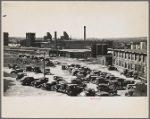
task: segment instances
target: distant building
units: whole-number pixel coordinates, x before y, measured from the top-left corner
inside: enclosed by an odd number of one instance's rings
[[[57,43],[58,43],[57,46],[63,49],[91,49],[91,45],[94,44],[99,44],[103,43],[108,44],[109,47],[111,45],[111,41],[107,41],[95,40],[84,40],[86,41],[82,40],[58,40]]]
[[[3,35],[4,42],[4,46],[8,46],[9,40],[9,36],[8,32],[4,32]]]
[[[113,54],[113,60],[114,66],[115,66],[121,71],[126,70],[130,72],[136,72],[140,75],[139,76],[145,79],[147,79],[147,50],[145,48],[145,43],[141,42],[139,46],[141,47],[137,47],[135,44],[134,48],[132,45],[134,44],[131,44],[131,49],[113,49],[114,53]]]
[[[35,47],[35,33],[26,33],[26,47]]]
[[[55,55],[60,56],[71,58],[86,58],[91,57],[91,50],[85,49],[63,49],[61,50],[51,50],[49,51],[49,55],[52,56],[55,54]]]

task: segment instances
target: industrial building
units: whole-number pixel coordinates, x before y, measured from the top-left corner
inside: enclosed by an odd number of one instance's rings
[[[26,33],[26,47],[35,47],[35,33]]]
[[[140,44],[139,45],[131,44],[131,49],[112,49],[113,51],[113,62],[114,66],[116,66],[121,72],[125,70],[129,71],[130,72],[137,72],[140,77],[146,79],[147,79],[147,57],[146,42],[140,42]]]
[[[9,40],[9,36],[8,32],[4,32],[3,34],[4,46],[8,46]]]

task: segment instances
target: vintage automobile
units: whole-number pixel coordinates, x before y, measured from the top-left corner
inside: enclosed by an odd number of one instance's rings
[[[62,70],[67,70],[68,66],[66,65],[62,65]]]
[[[100,75],[104,77],[105,77],[109,74],[111,74],[106,72],[101,72]]]
[[[56,89],[56,84],[59,84],[55,81],[50,81],[52,82],[49,82],[41,84],[41,89],[47,90],[50,91],[55,91]]]
[[[32,66],[28,65],[27,67],[26,65],[26,71],[34,71],[34,68]]]
[[[136,85],[134,84],[128,84],[126,88],[126,91],[125,96],[133,96],[133,93],[136,87]]]
[[[56,67],[54,63],[52,61],[48,61],[46,64],[46,66],[55,67]]]
[[[100,76],[101,72],[102,71],[97,70],[92,70],[94,71],[91,71],[90,75],[93,76],[91,75],[96,76]]]
[[[135,84],[135,81],[133,80],[128,79],[126,80],[125,81],[125,85],[127,86],[129,84]]]
[[[109,65],[108,68],[108,70],[117,70],[117,68],[111,65]]]
[[[20,68],[16,65],[18,64],[8,64],[9,69],[12,69],[10,68],[15,69]]]
[[[108,80],[112,77],[116,77],[112,74],[108,74],[104,77]]]
[[[76,96],[80,93],[82,92],[83,88],[78,85],[79,84],[65,83],[58,83],[60,84],[56,85],[56,91],[59,92],[64,93],[70,96]]]
[[[18,69],[20,68],[16,69],[15,69],[11,71],[11,74],[16,74],[20,72],[23,72],[23,69]]]
[[[85,75],[83,71],[79,71],[76,76],[79,78],[84,78],[85,76]]]
[[[90,82],[92,83],[96,83],[98,78],[102,78],[100,76],[96,76],[95,74],[95,76],[93,75],[91,76],[90,77]]]
[[[95,96],[96,93],[94,89],[88,88],[87,88],[79,94],[81,95],[79,96],[84,96],[82,97],[87,96]]]
[[[99,84],[97,87],[98,91],[102,92],[101,91],[107,92],[112,95],[117,95],[117,90],[114,85],[104,84]]]
[[[24,77],[20,80],[22,85],[25,85],[30,86],[31,84],[31,82],[35,80],[33,77]]]
[[[41,67],[35,67],[34,70],[35,73],[42,73],[41,69],[39,68]]]
[[[60,81],[64,81],[64,78],[60,76],[55,75],[54,77],[53,75],[53,80],[54,80],[59,83]]]
[[[50,68],[46,68],[45,71],[45,75],[51,75]]]
[[[100,78],[96,78],[96,80],[95,84],[99,85],[100,84],[109,84],[109,80],[108,82],[105,78],[101,77]]]
[[[48,82],[48,78],[43,77],[41,78],[35,79],[35,80],[31,82],[31,85],[37,88],[40,88],[41,86],[41,84],[46,83]]]
[[[116,82],[114,83],[118,91],[119,90],[125,89],[126,85],[126,79],[120,78],[116,78]]]
[[[147,84],[144,83],[144,82],[137,82],[136,84],[129,84],[127,85],[127,91],[126,91],[126,94],[125,94],[126,96],[147,96]],[[133,88],[129,88],[131,86],[133,85]],[[128,88],[129,88],[129,89]]]
[[[25,76],[27,76],[27,74],[22,72],[19,72],[17,75],[16,80],[19,80]]]

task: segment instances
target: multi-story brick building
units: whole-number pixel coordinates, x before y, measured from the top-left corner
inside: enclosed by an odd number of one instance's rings
[[[140,45],[140,49],[113,49],[114,53],[113,51],[113,62],[114,66],[115,66],[121,71],[125,70],[126,68],[126,70],[134,73],[135,72],[137,72],[140,77],[147,79],[147,50],[145,49],[143,49],[143,45],[141,44],[143,44],[141,41]]]

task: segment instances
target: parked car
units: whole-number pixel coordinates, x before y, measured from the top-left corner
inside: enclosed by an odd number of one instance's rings
[[[116,85],[117,90],[125,89],[126,85],[126,80],[122,78],[116,78],[115,87]]]
[[[102,71],[97,70],[93,70],[93,72],[92,70],[90,74],[96,76],[100,76],[101,72]]]
[[[11,71],[11,74],[14,74],[12,73],[16,74],[20,72],[23,72],[23,69],[15,69]]]
[[[56,91],[59,92],[64,93],[71,96],[76,96],[80,93],[82,92],[83,88],[81,87],[77,84],[73,84],[69,83],[70,84],[66,83],[63,83],[56,85]]]
[[[68,66],[66,65],[62,65],[62,70],[67,70]]]
[[[126,87],[128,84],[135,84],[135,81],[133,80],[127,79],[125,82]]]
[[[45,74],[47,75],[51,75],[50,69],[48,68],[45,69]]]
[[[35,80],[31,82],[31,85],[37,88],[40,88],[41,86],[41,84],[46,83],[48,82],[48,78],[42,77],[44,78],[33,79]]]
[[[96,93],[94,89],[88,88],[86,89],[80,93],[80,96],[95,96],[95,92]]]
[[[136,85],[134,84],[128,84],[126,88],[126,91],[125,96],[133,96],[133,92],[135,91]]]
[[[26,66],[26,71],[34,71],[34,68],[31,66]]]
[[[108,92],[108,93],[113,95],[117,95],[117,90],[112,84],[111,86],[108,84],[99,84],[97,87],[98,91],[102,92],[100,91]]]
[[[15,69],[20,68],[16,65],[18,64],[8,64],[9,69],[12,69],[10,68]]]
[[[117,68],[111,65],[109,67],[108,65],[108,70],[117,70]]]
[[[31,84],[31,82],[35,80],[33,77],[24,77],[20,80],[22,85],[25,85],[30,86]]]
[[[25,76],[27,76],[27,74],[22,72],[19,72],[17,75],[16,81],[17,80],[19,80]]]
[[[52,91],[55,91],[56,89],[56,84],[59,84],[55,81],[50,81],[52,82],[49,82],[41,84],[41,89]]]
[[[41,67],[35,67],[34,70],[35,73],[42,73],[41,69],[39,68]]]

